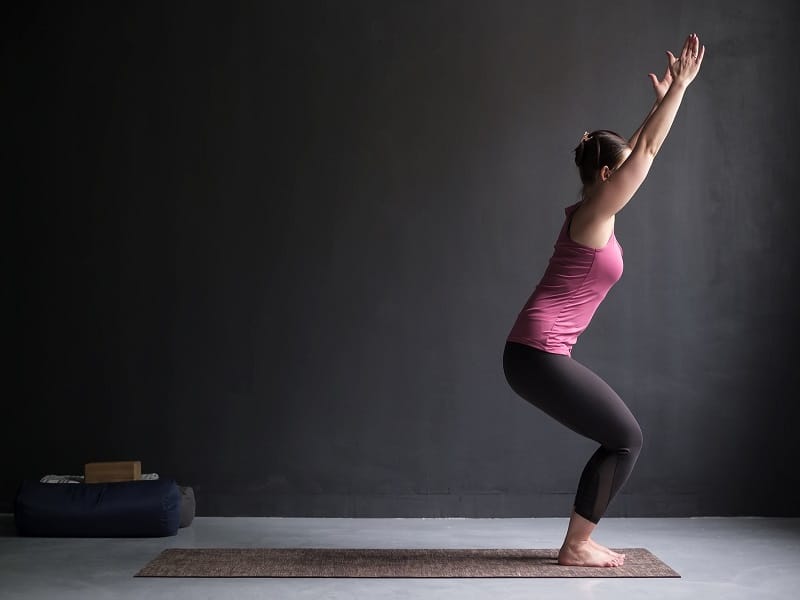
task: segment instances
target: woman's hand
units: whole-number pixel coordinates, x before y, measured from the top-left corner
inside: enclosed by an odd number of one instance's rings
[[[679,58],[675,58],[670,51],[666,51],[670,59],[670,66],[669,68],[673,81],[680,82],[687,85],[693,81],[699,71],[705,51],[705,47],[700,45],[698,36],[693,33],[688,36]]]
[[[656,100],[659,104],[669,88],[669,87],[672,82],[672,76],[670,68],[674,57],[671,58],[669,52],[666,51],[668,63],[665,72],[661,81],[660,82],[654,73],[649,73],[650,78],[656,95]]]

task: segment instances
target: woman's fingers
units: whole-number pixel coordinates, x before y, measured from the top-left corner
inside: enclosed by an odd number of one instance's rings
[[[669,51],[666,51],[668,58],[669,63],[667,71],[672,75],[672,71],[673,67],[677,60],[675,56]]]
[[[663,80],[670,85],[673,79],[678,78],[687,82],[692,81],[698,70],[703,59],[705,51],[705,46],[700,46],[699,37],[696,33],[691,33],[687,38],[681,51],[679,58],[676,58],[671,51],[667,50],[665,52],[668,58],[668,65]]]
[[[689,50],[692,42],[692,35],[690,34],[687,38],[682,49],[681,55],[681,59],[687,58],[689,54]]]
[[[697,63],[698,69],[702,62],[705,51],[705,46],[702,46],[698,55],[697,59]]]

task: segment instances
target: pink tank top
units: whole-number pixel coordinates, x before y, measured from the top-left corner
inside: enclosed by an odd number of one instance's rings
[[[506,340],[528,345],[550,353],[570,355],[579,335],[586,329],[597,308],[612,286],[620,279],[623,270],[622,249],[613,232],[606,245],[598,250],[572,241],[568,233],[572,215],[579,206],[580,202],[565,208],[566,218],[554,247],[554,251],[543,277],[521,310]]]

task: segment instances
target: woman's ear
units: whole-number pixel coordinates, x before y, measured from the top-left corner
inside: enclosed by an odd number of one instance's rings
[[[610,176],[612,172],[610,168],[607,166],[603,166],[600,172],[600,176],[602,181],[606,181]]]

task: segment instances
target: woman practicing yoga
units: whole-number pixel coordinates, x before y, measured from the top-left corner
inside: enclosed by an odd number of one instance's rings
[[[565,209],[566,217],[545,273],[520,312],[506,340],[502,365],[509,385],[520,396],[572,430],[601,444],[587,463],[580,478],[566,537],[557,557],[560,565],[613,567],[623,565],[624,557],[589,538],[614,496],[628,479],[642,447],[641,427],[624,402],[603,379],[571,357],[572,348],[607,293],[623,272],[622,249],[614,235],[615,215],[628,203],[648,174],[653,161],[668,134],[686,90],[699,71],[705,50],[695,33],[688,36],[678,59],[668,51],[668,67],[661,81],[650,73],[657,101],[641,126],[628,141],[608,129],[586,132],[574,152],[582,183],[581,200]]]

